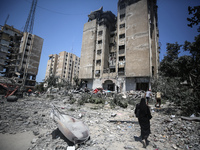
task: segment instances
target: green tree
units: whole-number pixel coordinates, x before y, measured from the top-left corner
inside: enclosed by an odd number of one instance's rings
[[[46,79],[45,80],[45,84],[46,82],[48,86],[47,87],[47,88],[55,86],[53,87],[56,87],[58,78],[53,75],[54,76],[51,76]]]
[[[79,80],[78,76],[75,76],[73,79],[76,84],[77,87],[79,84]]]
[[[195,37],[195,41],[191,43],[192,42],[185,41],[184,48],[184,50],[189,52],[191,56],[191,69],[189,73],[190,80],[194,90],[200,90],[200,35],[199,35]]]
[[[192,57],[187,55],[186,55],[179,57],[177,61],[178,69],[178,77],[180,77],[181,82],[187,81],[189,84],[190,80],[190,76],[189,73],[191,72],[192,68]]]
[[[187,19],[190,23],[188,25],[189,27],[193,27],[194,25],[198,25],[200,22],[200,6],[196,6],[192,7],[189,6],[188,9],[189,15],[193,15],[192,16],[191,18],[187,18]],[[200,27],[198,27],[198,32],[200,32]]]
[[[35,90],[41,92],[45,91],[44,90],[44,82],[42,82],[40,83],[35,86]]]
[[[176,42],[175,44],[167,43],[167,55],[165,56],[164,57],[160,64],[160,70],[164,76],[171,77],[177,77],[178,73],[178,63],[177,65],[178,56],[180,52],[181,45],[180,45]]]

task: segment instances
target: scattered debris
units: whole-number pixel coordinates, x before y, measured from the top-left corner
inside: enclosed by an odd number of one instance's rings
[[[31,131],[35,137],[30,142],[29,150],[46,149],[65,149],[72,150],[70,149],[84,150],[105,149],[110,150],[117,149],[115,150],[128,149],[141,149],[143,145],[142,144],[139,137],[140,133],[140,127],[138,123],[138,119],[134,116],[135,105],[131,105],[128,103],[126,109],[118,105],[119,101],[127,102],[129,98],[129,95],[126,100],[119,94],[112,97],[101,97],[104,99],[104,103],[90,103],[92,98],[96,100],[96,98],[101,99],[96,94],[68,91],[64,95],[65,91],[60,89],[58,93],[52,93],[54,98],[46,98],[47,94],[39,94],[39,97],[32,96],[20,98],[14,103],[10,103],[5,99],[1,99],[0,108],[0,137],[4,134],[16,134]],[[152,111],[151,128],[151,133],[148,139],[150,142],[146,149],[200,149],[200,122],[191,119],[200,119],[195,117],[186,117],[182,117],[173,112],[166,114],[163,112],[169,107],[168,103],[163,105],[161,111]],[[87,125],[88,134],[83,135],[78,134],[71,132],[72,137],[67,135],[61,131],[63,127],[58,127],[49,114],[53,107],[49,104],[53,104],[57,107],[53,110],[57,110],[57,122],[65,117],[63,125],[67,124],[65,120],[69,120],[73,123],[80,121]],[[79,143],[78,139],[82,139],[81,136],[83,136],[83,143],[77,145],[79,146],[74,149],[74,143]],[[151,110],[154,110],[154,103],[150,103]],[[82,100],[85,102],[82,105],[78,102]],[[115,103],[115,107],[111,107],[113,102]],[[74,103],[70,103],[72,99],[74,99]],[[73,131],[73,129],[69,127],[69,131]],[[138,102],[135,100],[131,99],[131,101]],[[54,113],[54,117],[56,117],[56,113]],[[73,139],[75,136],[77,139]],[[60,115],[59,111],[62,112]]]
[[[181,119],[191,121],[195,121],[200,122],[200,117],[183,117],[182,115]]]

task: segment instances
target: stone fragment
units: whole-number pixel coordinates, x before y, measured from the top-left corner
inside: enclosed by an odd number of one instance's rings
[[[32,144],[36,143],[37,139],[38,138],[34,138],[31,142]]]

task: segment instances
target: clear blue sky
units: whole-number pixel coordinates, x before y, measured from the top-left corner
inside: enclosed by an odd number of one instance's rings
[[[38,0],[35,17],[35,20],[33,30],[33,34],[37,35],[44,39],[43,47],[41,57],[38,75],[37,76],[37,82],[41,82],[44,78],[48,59],[48,55],[53,54],[58,54],[62,51],[65,51],[76,54],[79,58],[81,54],[82,36],[84,24],[88,21],[88,16],[90,12],[99,9],[102,5],[104,11],[111,11],[117,16],[117,4],[118,0],[50,0]],[[179,44],[183,44],[185,40],[192,42],[194,41],[194,36],[198,35],[197,28],[191,28],[187,26],[187,22],[186,18],[188,17],[188,6],[195,6],[200,5],[200,0],[158,0],[158,23],[161,47],[160,60],[166,53],[166,43],[173,43],[178,42]],[[7,21],[7,25],[13,25],[17,29],[23,31],[30,9],[32,0],[0,0],[0,25],[3,25],[9,13],[9,18]]]

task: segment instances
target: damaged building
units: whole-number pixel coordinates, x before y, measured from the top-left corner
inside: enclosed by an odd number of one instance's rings
[[[159,35],[157,21],[157,0],[118,0],[118,11],[116,16],[110,11],[103,11],[103,8],[92,12],[88,15],[88,22],[84,25],[82,41],[80,68],[79,78],[80,78],[84,86],[93,89],[100,87],[108,90],[122,92],[132,90],[146,90],[151,88],[150,79],[158,74],[159,56],[159,52],[158,41]]]
[[[16,29],[12,26],[5,24],[5,25],[1,27],[0,34],[0,70],[1,76],[7,78],[11,78],[11,79],[16,82],[14,83],[22,86],[26,89],[30,89],[29,88],[33,89],[36,83],[36,76],[37,76],[40,59],[43,43],[43,39],[35,35],[31,34],[27,32],[22,32]]]
[[[79,76],[79,72],[80,58],[74,54],[64,51],[63,51],[58,54],[53,54],[49,55],[49,59],[47,63],[46,73],[45,75],[45,79],[46,79],[51,76],[54,76],[59,78],[58,82],[62,83],[63,82],[67,82],[71,84],[71,85],[75,85],[74,78]]]

